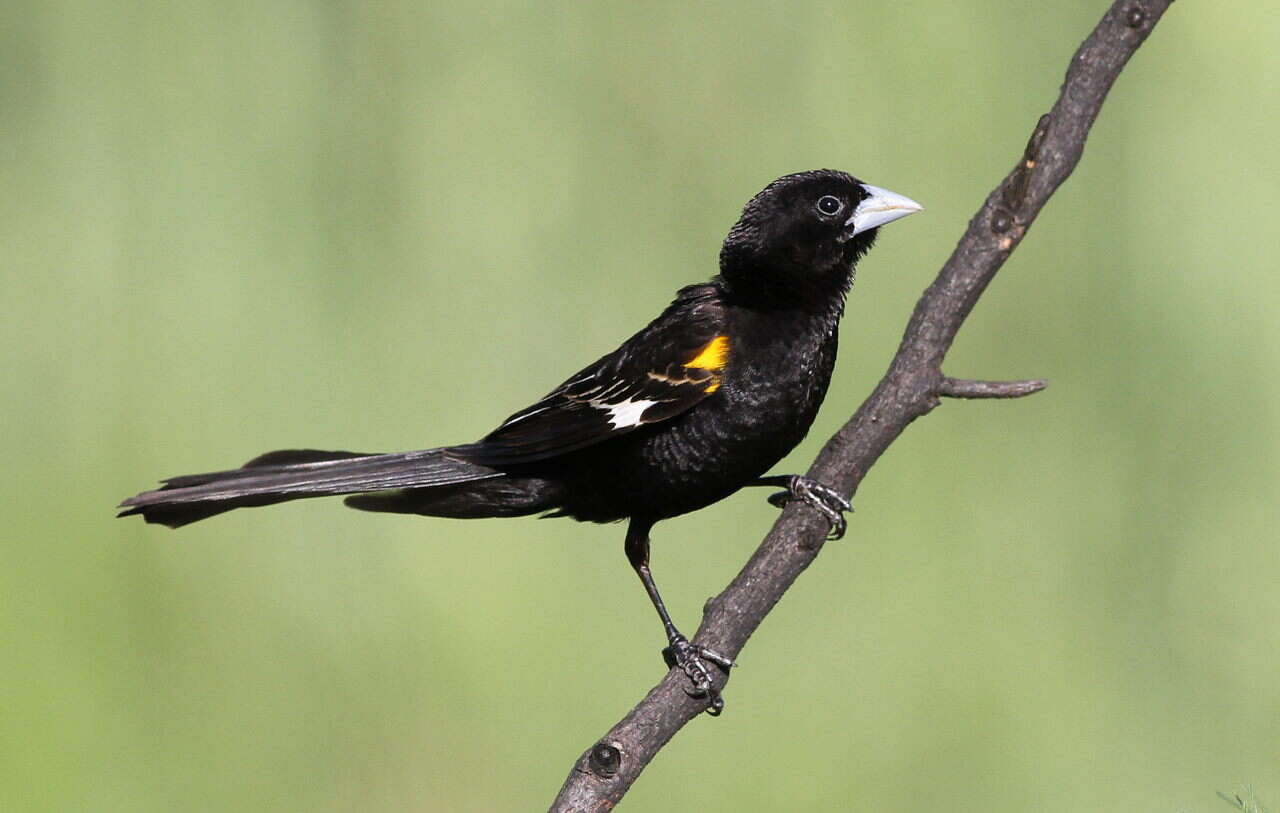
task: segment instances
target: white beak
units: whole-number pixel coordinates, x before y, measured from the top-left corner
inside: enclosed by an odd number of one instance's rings
[[[902,195],[868,184],[862,184],[863,188],[870,196],[859,204],[846,222],[846,226],[852,226],[854,235],[873,229],[909,215],[924,210],[920,204]]]

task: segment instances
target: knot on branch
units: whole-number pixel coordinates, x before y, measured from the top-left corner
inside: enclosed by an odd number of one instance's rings
[[[1013,227],[1024,205],[1032,176],[1040,158],[1040,150],[1048,134],[1052,119],[1050,114],[1045,114],[1040,117],[1025,147],[1022,158],[1004,184],[1000,201],[996,206],[991,219],[991,230],[997,234],[1004,234]]]
[[[588,759],[588,766],[591,771],[602,778],[610,778],[616,775],[620,769],[622,757],[620,750],[615,744],[601,741],[591,749]]]

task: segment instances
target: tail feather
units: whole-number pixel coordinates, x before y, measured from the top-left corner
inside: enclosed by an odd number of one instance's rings
[[[122,502],[120,517],[141,514],[146,521],[178,527],[236,508],[267,505],[301,498],[413,488],[425,488],[502,477],[502,472],[451,457],[447,448],[392,454],[365,454],[311,450],[284,450],[259,456],[238,469],[168,478],[160,489],[141,493]]]

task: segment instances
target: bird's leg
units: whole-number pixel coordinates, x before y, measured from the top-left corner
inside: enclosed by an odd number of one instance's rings
[[[628,527],[625,544],[628,560],[639,577],[660,618],[669,644],[662,652],[669,668],[680,668],[694,685],[690,696],[707,698],[707,713],[717,717],[723,709],[724,702],[719,692],[714,686],[704,659],[712,662],[727,672],[735,664],[732,660],[702,646],[691,643],[674,625],[655,584],[648,563],[650,522],[632,519]]]
[[[808,477],[797,475],[780,475],[759,478],[749,485],[764,486],[776,486],[786,489],[769,496],[768,500],[773,505],[780,508],[793,501],[803,502],[814,508],[828,520],[831,527],[828,539],[840,539],[845,534],[847,523],[843,513],[853,510],[849,501],[834,490]]]

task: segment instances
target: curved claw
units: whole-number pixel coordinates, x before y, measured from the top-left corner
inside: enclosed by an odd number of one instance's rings
[[[712,687],[706,694],[707,704],[705,711],[709,716],[719,716],[723,711],[725,703],[719,692]]]
[[[730,659],[702,646],[690,643],[685,637],[681,636],[672,641],[670,646],[663,650],[663,657],[670,668],[680,668],[693,685],[685,690],[690,697],[705,699],[707,705],[705,711],[712,716],[719,716],[724,709],[724,700],[714,685],[704,659],[712,662],[726,671],[736,664]]]
[[[790,478],[787,490],[775,493],[769,496],[768,501],[776,507],[781,508],[790,502],[797,501],[804,502],[816,510],[827,519],[831,527],[827,539],[837,540],[843,537],[847,529],[847,522],[843,514],[853,510],[849,501],[834,490],[810,478],[798,475]]]

